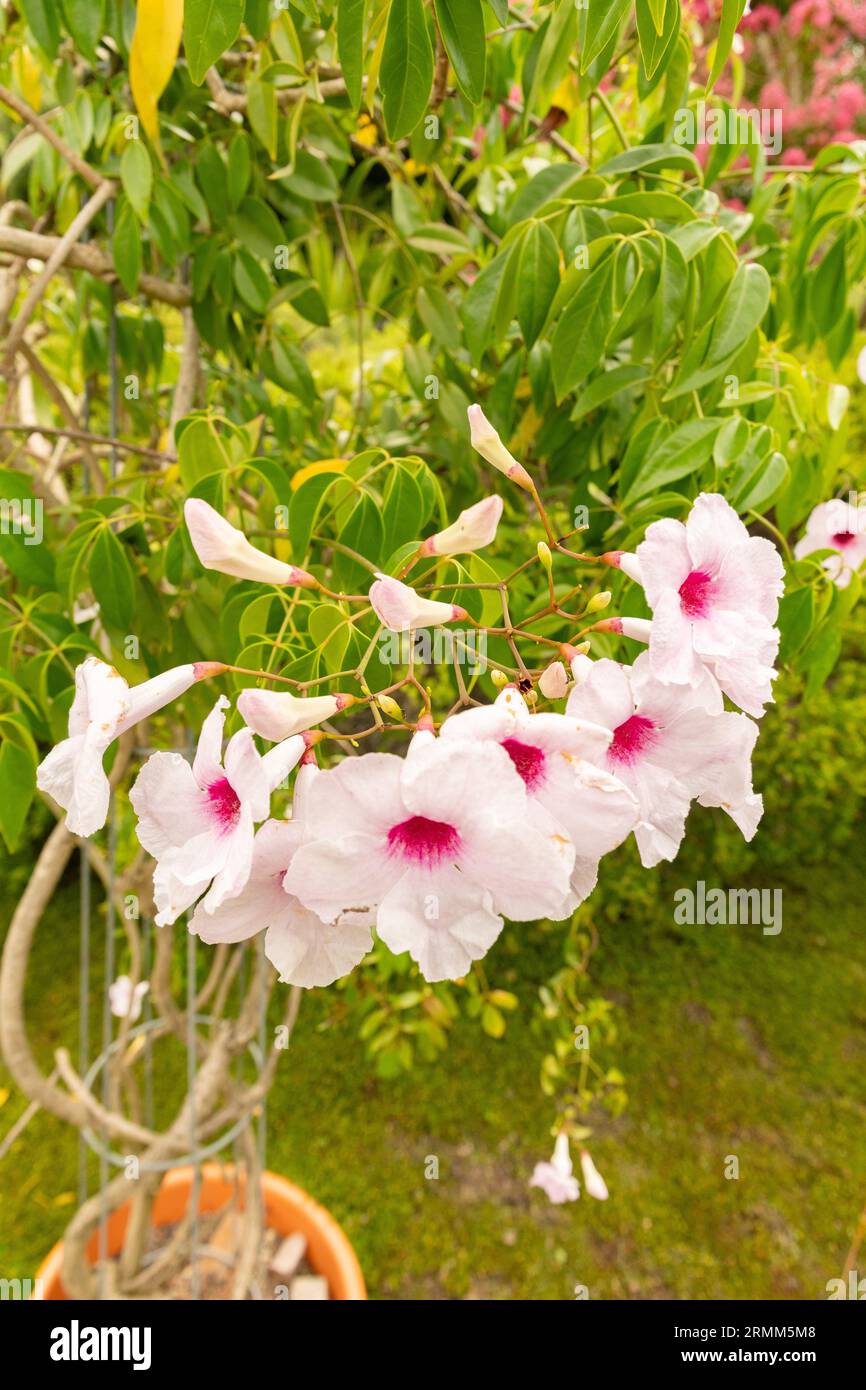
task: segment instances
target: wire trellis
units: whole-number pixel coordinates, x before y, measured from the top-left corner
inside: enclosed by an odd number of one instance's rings
[[[87,843],[82,845],[79,858],[80,896],[78,1072],[89,1089],[99,1084],[103,1107],[112,1108],[111,1063],[121,1048],[142,1038],[143,1116],[147,1129],[155,1130],[154,1038],[164,1023],[155,1013],[150,991],[143,996],[142,1022],[116,1035],[109,991],[117,973],[117,896],[118,806],[112,791],[108,814],[100,1051],[92,1056],[91,995],[95,962],[93,869]],[[178,1166],[192,1165],[193,1177],[189,1195],[189,1242],[190,1298],[199,1297],[199,1257],[206,1255],[226,1261],[225,1255],[200,1242],[199,1207],[202,1163],[232,1146],[235,1166],[239,1160],[238,1141],[246,1127],[256,1123],[252,1112],[246,1111],[219,1135],[203,1144],[199,1137],[199,1118],[194,1110],[199,1061],[198,1029],[214,1022],[209,1014],[196,1011],[198,953],[196,936],[187,931],[184,958],[186,981],[185,1017],[186,1083],[189,1112],[189,1151],[165,1160],[136,1162],[137,1175],[164,1173]],[[111,1171],[129,1164],[130,1155],[112,1148],[106,1129],[87,1125],[79,1132],[78,1199],[81,1206],[90,1194],[90,1152],[98,1157],[98,1191],[103,1196],[98,1229],[99,1297],[106,1298],[111,1204],[106,1193]],[[118,439],[119,370],[116,304],[112,295],[108,320],[108,401],[110,438]],[[246,1051],[260,1074],[267,1055],[267,961],[261,948],[255,958],[261,984],[257,1039],[249,1042]],[[156,925],[147,913],[137,922],[141,943],[141,979],[148,980],[156,960]],[[263,1100],[258,1108],[256,1140],[260,1171],[264,1171],[266,1155],[266,1112]],[[238,973],[239,999],[243,999],[249,979],[249,952],[244,948]],[[92,383],[86,383],[83,400],[82,427],[89,431],[92,417]],[[118,449],[112,444],[109,459],[111,481],[118,476]],[[108,232],[114,231],[114,200],[107,204]],[[132,758],[137,765],[153,750],[137,747]],[[244,1057],[237,1057],[237,1080],[244,1078]],[[90,483],[86,458],[82,463],[85,491]],[[193,754],[187,733],[181,754]],[[151,1263],[153,1253],[145,1254],[144,1265]]]

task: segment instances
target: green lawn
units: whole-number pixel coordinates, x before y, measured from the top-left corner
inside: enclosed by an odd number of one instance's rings
[[[489,978],[516,991],[522,1006],[501,1042],[483,1036],[474,1023],[460,1022],[440,1063],[388,1084],[372,1078],[353,1028],[330,1017],[334,995],[305,996],[297,1031],[269,1105],[268,1165],[302,1183],[340,1218],[356,1246],[374,1298],[563,1298],[584,1283],[593,1298],[820,1298],[840,1268],[866,1189],[866,993],[859,868],[843,863],[785,882],[783,931],[765,938],[758,927],[676,927],[672,891],[709,871],[670,869],[656,917],[609,927],[593,963],[593,983],[621,1005],[616,1062],[627,1075],[631,1103],[621,1119],[600,1124],[590,1147],[611,1189],[611,1200],[554,1208],[526,1183],[534,1162],[549,1150],[550,1107],[536,1085],[540,1043],[527,1026],[531,995],[555,959],[555,944],[530,927],[512,927],[489,956]],[[7,1277],[28,1275],[69,1218],[77,1170],[76,1138],[55,1120],[39,1114],[0,1165],[3,1200],[0,1266]],[[74,1046],[78,891],[71,880],[38,933],[30,1030],[43,1060],[62,1038]],[[3,1134],[24,1107],[14,1088],[0,1114]],[[739,1157],[739,1180],[724,1178],[727,1155]],[[439,1158],[439,1180],[425,1179],[425,1159]]]

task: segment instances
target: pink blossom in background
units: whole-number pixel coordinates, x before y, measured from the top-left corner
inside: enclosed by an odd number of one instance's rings
[[[530,1186],[542,1188],[551,1203],[558,1204],[578,1200],[580,1195],[580,1186],[578,1181],[573,1175],[573,1166],[570,1154],[568,1136],[563,1132],[556,1137],[554,1152],[549,1161],[542,1161],[536,1164],[530,1179]]]
[[[825,558],[822,564],[838,587],[845,588],[850,584],[852,573],[860,569],[866,559],[866,505],[855,506],[841,499],[832,499],[815,507],[807,521],[805,533],[795,546],[795,558],[800,559],[821,550],[834,550],[836,554]]]

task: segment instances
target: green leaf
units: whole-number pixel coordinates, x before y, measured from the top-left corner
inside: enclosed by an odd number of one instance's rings
[[[459,230],[444,223],[424,223],[415,227],[406,237],[407,244],[416,249],[433,254],[445,254],[451,257],[458,255],[472,255],[472,247],[464,234]]]
[[[585,73],[592,63],[616,35],[626,14],[631,8],[631,0],[588,0],[586,26],[580,62],[581,72]]]
[[[129,202],[124,201],[117,219],[112,239],[112,251],[115,267],[123,287],[131,297],[136,293],[141,267],[141,242],[139,222]]]
[[[587,385],[580,394],[570,417],[572,421],[579,420],[622,391],[634,386],[642,385],[651,375],[649,369],[638,364],[623,364],[609,371],[604,372]]]
[[[120,162],[120,171],[121,183],[129,201],[141,222],[146,222],[153,181],[153,172],[149,154],[142,140],[135,139],[128,141]]]
[[[831,332],[844,313],[847,295],[847,281],[845,239],[844,234],[839,236],[818,265],[811,282],[809,300],[812,317],[819,331],[825,335]]]
[[[571,164],[560,163],[548,165],[523,186],[511,205],[508,214],[508,226],[512,227],[534,215],[547,203],[554,199],[564,197],[584,176],[580,169]]]
[[[712,454],[713,444],[723,421],[715,418],[700,418],[686,422],[655,442],[635,476],[621,480],[623,505],[629,505],[666,484],[680,479],[696,471],[708,461]]]
[[[434,0],[434,8],[440,34],[460,88],[473,105],[480,104],[484,94],[486,59],[486,35],[481,0]]]
[[[778,623],[781,635],[779,655],[783,662],[789,662],[803,646],[811,630],[814,610],[814,597],[812,588],[808,586],[789,592],[782,599],[779,606]]]
[[[339,196],[339,186],[333,172],[326,160],[305,150],[298,150],[292,168],[287,167],[275,171],[269,177],[275,180],[279,180],[297,197],[312,201],[325,202],[333,201]]]
[[[703,365],[707,367],[724,361],[742,345],[762,320],[769,304],[771,285],[769,275],[762,265],[747,262],[738,267],[712,328],[710,339]]]
[[[485,351],[490,345],[490,333],[494,318],[497,298],[509,256],[506,252],[498,255],[482,270],[463,298],[460,310],[467,346],[475,364],[480,365]]]
[[[654,358],[658,361],[668,346],[677,327],[681,323],[689,280],[688,266],[677,243],[666,236],[659,241],[659,278],[653,310],[652,342]]]
[[[385,491],[383,509],[384,539],[382,554],[389,557],[400,546],[420,536],[424,507],[421,490],[412,472],[404,464],[397,464],[389,476]]]
[[[247,88],[247,114],[252,130],[264,147],[272,160],[276,159],[278,131],[278,112],[275,85],[256,76],[250,79]]]
[[[433,51],[427,26],[423,0],[392,0],[380,71],[380,83],[383,93],[383,114],[389,138],[393,141],[411,134],[427,108],[433,77]]]
[[[318,603],[310,610],[309,631],[316,648],[320,649],[326,669],[330,674],[342,670],[343,660],[351,633],[351,627],[345,612],[334,603]]]
[[[266,311],[274,290],[272,283],[267,273],[251,253],[242,248],[235,253],[232,267],[235,286],[242,300],[256,314],[263,315]]]
[[[247,191],[250,181],[252,166],[249,140],[244,131],[238,131],[230,143],[228,154],[228,197],[233,211],[239,207]]]
[[[661,32],[657,27],[650,0],[635,0],[635,14],[644,73],[648,81],[653,78],[668,48],[674,41],[680,22],[679,5],[678,0],[667,0],[667,5],[663,4],[664,20]]]
[[[101,530],[91,552],[89,567],[90,582],[105,622],[110,626],[124,632],[128,630],[135,613],[135,585],[133,572],[126,548],[118,539],[109,526],[105,525]]]
[[[0,831],[10,853],[17,848],[36,789],[36,764],[32,753],[26,747],[5,737],[0,745]]]
[[[577,7],[573,4],[560,4],[550,16],[549,20],[539,32],[540,45],[531,64],[531,76],[524,102],[527,112],[548,109],[551,95],[566,74],[578,31]],[[527,81],[528,61],[524,66],[524,82]]]
[[[517,316],[527,349],[531,348],[544,327],[552,302],[560,281],[559,249],[555,237],[546,223],[538,222],[531,225],[523,239],[518,266]]]
[[[732,46],[737,27],[744,13],[746,0],[722,0],[722,12],[712,67],[709,74],[704,95],[709,95],[724,67]]]
[[[191,79],[196,86],[202,83],[208,70],[219,57],[230,48],[237,37],[244,17],[244,0],[185,0],[183,37],[185,53]]]
[[[381,562],[384,538],[384,528],[381,514],[376,504],[368,494],[363,493],[340,531],[340,540],[342,544],[374,564]],[[369,587],[372,577],[372,571],[341,551],[337,551],[334,557],[335,580],[344,592],[365,592]]]
[[[341,468],[335,467],[334,471],[322,473],[312,476],[304,482],[293,492],[289,516],[289,533],[293,556],[299,557],[298,563],[305,556],[318,514],[326,493],[335,483],[344,479],[345,475]]]
[[[664,167],[685,169],[700,176],[701,172],[700,167],[694,155],[682,146],[676,144],[659,143],[639,146],[623,151],[610,159],[598,170],[599,174],[611,177]]]
[[[62,0],[63,15],[68,31],[83,54],[92,62],[97,62],[96,46],[103,34],[104,26],[104,0]]]
[[[443,290],[434,284],[428,284],[419,290],[416,302],[418,314],[424,326],[440,346],[453,353],[458,351],[461,344],[460,320],[452,302]]]
[[[363,89],[364,31],[366,0],[338,0],[337,17],[337,33],[338,55],[349,98],[353,109],[357,110],[360,104]]]
[[[825,623],[810,640],[800,660],[800,665],[807,675],[805,698],[811,698],[822,688],[835,666],[841,652],[842,634],[837,627]]]
[[[229,459],[211,420],[205,417],[196,417],[186,424],[179,436],[178,453],[180,477],[187,489],[191,489],[204,478],[222,471],[229,465]]]
[[[20,0],[20,5],[27,23],[37,42],[51,61],[56,57],[61,33],[58,13],[55,0]]]
[[[561,316],[552,339],[552,368],[557,400],[561,399],[585,378],[601,359],[605,342],[612,323],[612,258],[607,258],[591,272],[582,287],[570,302]]]

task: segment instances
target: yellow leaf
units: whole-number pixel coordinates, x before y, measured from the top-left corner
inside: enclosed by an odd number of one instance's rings
[[[183,0],[138,0],[135,29],[130,50],[130,83],[135,104],[145,130],[155,145],[159,147],[157,104],[170,79],[177,60],[183,27]]]
[[[307,479],[325,472],[343,472],[349,461],[344,459],[327,459],[317,461],[304,467],[292,476],[290,484],[292,491],[296,491]]]
[[[41,72],[40,67],[27,45],[22,45],[15,50],[12,60],[12,67],[16,82],[21,95],[28,104],[38,111],[41,105]]]
[[[53,1200],[53,1205],[59,1207],[70,1205],[76,1201],[76,1193],[69,1191],[58,1194]]]

